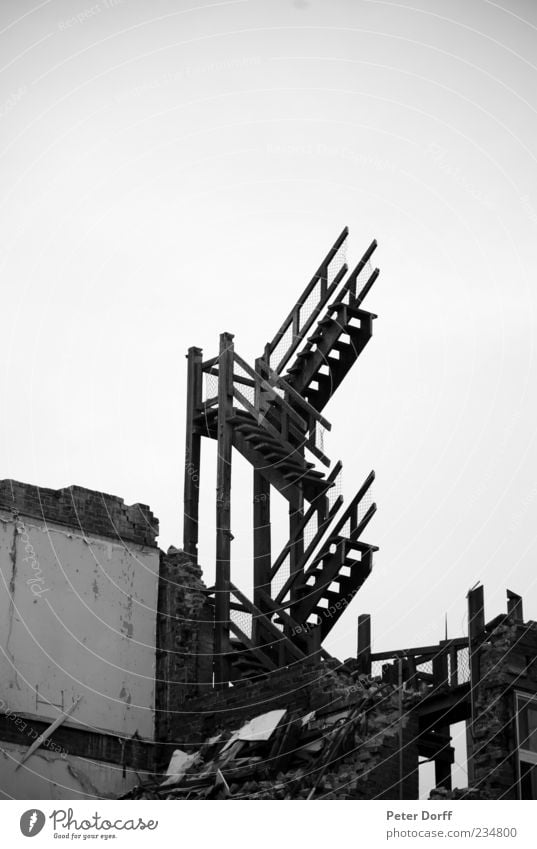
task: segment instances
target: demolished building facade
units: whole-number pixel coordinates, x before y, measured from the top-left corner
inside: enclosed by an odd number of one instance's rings
[[[468,593],[468,634],[433,645],[374,653],[369,615],[358,617],[357,655],[342,661],[330,656],[322,644],[372,571],[375,546],[362,539],[377,508],[371,497],[374,473],[369,473],[347,506],[340,491],[341,464],[326,457],[323,434],[331,428],[324,409],[372,337],[375,316],[361,307],[379,274],[371,264],[375,241],[350,272],[343,258],[348,232],[343,230],[278,331],[252,365],[237,354],[232,334],[223,333],[217,355],[204,361],[200,348],[189,348],[188,367],[183,548],[161,552],[157,546],[158,522],[145,504],[126,506],[120,498],[75,487],[54,491],[12,481],[0,481],[0,572],[2,580],[0,723],[0,789],[6,798],[415,799],[419,794],[419,763],[434,761],[437,798],[537,798],[537,623],[523,621],[522,598],[508,590],[507,612],[486,623],[482,586]],[[237,453],[251,463],[253,483],[253,591],[251,597],[238,586],[232,573],[232,465]],[[215,521],[215,586],[206,586],[198,560],[200,456],[206,438],[217,443]],[[452,790],[453,751],[450,728],[465,721],[469,788]],[[289,538],[279,553],[272,553],[271,501],[281,497],[288,503]]]

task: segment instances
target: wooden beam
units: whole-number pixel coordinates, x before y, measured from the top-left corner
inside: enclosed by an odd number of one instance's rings
[[[350,292],[352,301],[356,298],[356,289],[357,279],[364,267],[371,257],[377,246],[377,241],[373,240],[363,255],[358,263],[348,276],[344,289]]]
[[[273,638],[272,644],[276,647],[281,646],[285,648],[288,655],[292,656],[297,660],[303,660],[306,656],[304,652],[300,650],[296,644],[285,635],[283,631],[279,630],[265,614],[245,596],[241,592],[236,586],[230,583],[231,590],[233,594],[253,616],[258,618],[260,623]]]
[[[187,353],[187,381],[186,441],[184,479],[184,506],[183,547],[185,552],[197,563],[198,557],[199,489],[201,438],[195,427],[194,420],[202,404],[202,350],[192,346]]]
[[[72,719],[69,723],[62,723],[54,732],[49,734],[43,745],[46,750],[62,754],[63,756],[78,757],[122,766],[140,771],[157,772],[160,767],[157,761],[167,764],[169,760],[169,744],[165,745],[153,740],[145,740],[135,737],[123,737],[110,733],[90,731],[84,726],[73,725]],[[45,734],[51,726],[51,722],[35,715],[23,713],[17,714],[21,722],[15,724],[13,712],[8,714],[0,712],[0,739],[5,743],[12,743],[21,748],[27,748],[30,742],[40,737],[43,741]]]
[[[303,573],[304,538],[303,533],[298,533],[297,529],[302,526],[302,522],[304,515],[304,503],[303,494],[301,493],[299,506],[296,509],[291,503],[289,506],[289,539],[293,541],[291,545],[289,554],[290,574],[296,577],[290,589],[291,600],[294,601],[298,599],[297,588],[300,581],[300,573]],[[303,448],[301,453],[303,454]]]
[[[254,558],[253,571],[253,599],[256,606],[263,610],[262,596],[265,591],[270,596],[271,568],[271,524],[270,501],[270,483],[261,472],[254,469],[253,476],[253,554]],[[252,639],[255,644],[259,643],[258,624],[254,618],[252,626]]]
[[[523,600],[521,596],[507,589],[507,611],[516,623],[523,623]]]
[[[442,787],[449,791],[452,789],[451,765],[453,761],[453,749],[447,741],[445,748],[441,749],[434,759],[435,769],[435,784],[437,788]],[[449,733],[448,735],[448,741],[450,741]]]
[[[360,614],[358,618],[358,637],[357,658],[359,666],[359,672],[363,674],[371,674],[371,618],[369,614]]]
[[[433,684],[435,689],[441,687],[449,685],[448,666],[448,654],[445,649],[440,651],[432,657]]]
[[[218,393],[216,517],[216,567],[215,596],[215,656],[214,661],[215,683],[217,687],[225,687],[229,682],[229,658],[230,596],[231,526],[231,473],[233,428],[229,420],[233,412],[233,367],[234,361],[233,334],[223,333],[220,337]]]
[[[230,624],[230,629],[240,640],[244,644],[246,649],[251,652],[253,656],[263,664],[268,671],[274,671],[278,669],[277,664],[272,661],[270,657],[257,646],[254,643],[240,628],[235,622],[231,621]],[[244,655],[248,654],[245,650]]]
[[[441,648],[450,647],[464,648],[468,647],[468,642],[467,638],[453,638],[452,640],[444,641],[438,644],[433,645],[398,649],[390,651],[376,652],[371,655],[373,661],[386,660],[392,659],[396,657],[404,657],[410,655],[418,656],[421,655],[433,655],[438,653]],[[422,662],[425,662],[425,656]],[[432,659],[430,656],[428,659]]]
[[[278,362],[273,363],[275,371],[281,372],[288,361],[320,313],[322,309],[346,272],[347,268],[345,263],[329,286],[327,280],[328,267],[349,234],[346,226],[328,253],[323,260],[316,273],[283,323],[272,341],[265,346],[265,358],[268,365],[270,361],[270,357],[287,331],[291,326],[294,338],[287,351]],[[312,311],[307,320],[303,323],[299,333],[296,332],[297,317],[300,310],[318,283],[321,280],[321,294],[315,307]]]
[[[78,696],[67,709],[60,714],[56,719],[29,747],[15,767],[16,772],[31,756],[56,730],[60,725],[66,721],[76,708],[82,697]]]
[[[484,589],[482,585],[469,591],[468,596],[468,627],[469,649],[470,675],[471,708],[472,718],[472,728],[475,718],[475,703],[476,689],[479,683],[480,677],[480,666],[479,649],[485,627],[484,596]]]

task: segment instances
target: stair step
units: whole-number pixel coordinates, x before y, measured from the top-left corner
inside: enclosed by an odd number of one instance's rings
[[[264,435],[266,434],[266,430],[261,426],[254,422],[241,422],[235,427],[238,432],[249,434],[251,435],[255,434]],[[267,433],[267,438],[271,438],[268,435]]]
[[[364,312],[362,309],[351,306],[347,306],[347,312],[348,318],[357,318],[362,319],[364,316]]]
[[[245,424],[249,424],[256,425],[256,423],[253,419],[250,413],[245,411],[234,408],[233,416],[228,419],[233,423]]]
[[[238,432],[245,434],[245,439],[252,438],[256,438],[263,439],[263,441],[270,442],[279,445],[281,444],[281,439],[271,435],[263,426],[259,425],[252,426],[248,425],[240,425],[235,428]]]
[[[290,468],[287,472],[283,472],[283,477],[287,480],[291,480],[302,483],[319,483],[324,477],[323,472],[315,472],[294,468]]]
[[[343,308],[344,307],[348,308],[348,304],[347,304],[342,300],[338,300],[327,306],[327,312],[334,312],[339,310]],[[346,293],[347,292],[342,296],[345,297]]]
[[[285,446],[276,440],[267,439],[260,435],[253,435],[253,433],[250,437],[250,441],[255,441],[256,445],[260,448],[271,450],[275,450],[278,449],[282,451],[286,450]],[[249,439],[246,436],[245,439]]]
[[[283,456],[277,463],[273,464],[278,467],[283,466],[287,466],[291,470],[295,470],[300,473],[309,474],[316,471],[313,463],[305,463],[302,465],[295,461],[290,459],[286,456]],[[322,475],[324,473],[318,473]]]
[[[354,347],[352,343],[337,341],[333,346],[332,350],[338,351],[342,353],[354,353]]]
[[[261,452],[266,460],[283,460],[285,457],[285,450],[283,453],[272,450],[274,446],[268,446],[265,444],[266,448],[272,449],[266,452],[261,450]]]
[[[310,405],[319,410],[324,406],[326,402],[330,397],[330,392],[320,391],[316,389],[305,389],[304,392],[304,396]]]
[[[290,461],[281,460],[273,465],[283,471],[285,476],[286,473],[291,473],[297,476],[304,477],[308,474],[309,470]]]
[[[342,597],[342,593],[326,590],[322,597],[319,601],[315,606],[314,610],[324,610],[327,608],[320,605],[320,601],[325,600],[328,602],[328,607],[333,605],[340,601]]]
[[[310,478],[314,478],[318,480],[320,480],[325,479],[325,475],[323,472],[315,470],[316,469],[310,469],[307,473],[307,477]]]
[[[302,358],[304,359],[311,356],[314,352],[310,349],[306,349],[297,353],[296,357],[298,358]]]
[[[258,445],[268,444],[274,447],[282,446],[280,442],[274,438],[259,434],[255,433],[252,433],[244,437],[245,441],[249,443],[254,447]]]

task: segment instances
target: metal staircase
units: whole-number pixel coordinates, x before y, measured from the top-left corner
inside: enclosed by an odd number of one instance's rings
[[[218,441],[217,479],[216,584],[208,594],[215,611],[215,678],[219,687],[243,677],[269,674],[277,668],[324,654],[321,644],[370,573],[375,548],[359,539],[377,510],[369,495],[375,474],[371,473],[341,516],[343,499],[338,490],[341,462],[333,466],[324,451],[323,436],[332,427],[321,413],[373,334],[373,314],[362,310],[360,305],[379,273],[371,268],[370,258],[377,245],[373,242],[350,274],[342,257],[348,233],[346,228],[339,236],[272,341],[265,346],[264,354],[251,366],[236,352],[232,334],[221,334],[219,356],[203,362],[201,349],[189,349],[186,448],[184,550],[197,560],[200,451],[202,437]],[[254,469],[254,600],[247,598],[231,581],[231,473],[233,451],[239,452]],[[289,541],[272,563],[269,501],[274,491],[289,504]]]
[[[306,343],[298,352],[288,370],[286,378],[296,392],[302,395],[317,411],[323,409],[352,367],[373,335],[373,321],[377,315],[361,309],[360,305],[379,275],[379,269],[370,270],[369,260],[377,245],[374,240],[350,276],[341,288],[334,302],[327,307],[324,315],[318,322],[313,334],[308,337]],[[362,277],[366,276],[362,290],[356,296],[356,282]]]

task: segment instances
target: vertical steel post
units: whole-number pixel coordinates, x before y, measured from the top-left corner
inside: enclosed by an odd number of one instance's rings
[[[230,590],[231,532],[231,497],[232,425],[229,420],[233,413],[233,375],[234,359],[233,334],[223,333],[220,337],[218,392],[217,456],[216,521],[216,570],[215,593],[215,684],[219,687],[225,687],[229,681],[229,652]]]
[[[261,597],[263,591],[270,596],[271,546],[270,501],[270,484],[260,472],[254,469],[253,480],[253,554],[254,558],[253,573],[253,602],[259,609],[264,610],[264,603]],[[252,631],[252,638],[254,643],[259,644],[260,638],[258,623],[254,619]]]
[[[202,350],[196,347],[191,347],[188,352],[187,379],[186,444],[185,451],[183,549],[197,564],[198,558],[199,489],[200,471],[201,436],[195,424],[195,416],[199,412],[202,402]]]

